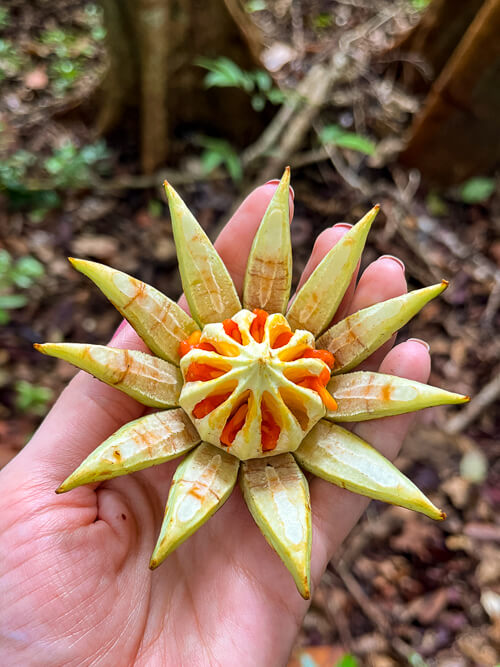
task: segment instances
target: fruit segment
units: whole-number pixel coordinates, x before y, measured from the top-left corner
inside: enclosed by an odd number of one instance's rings
[[[223,449],[242,460],[293,451],[297,448],[305,434],[326,413],[326,408],[334,409],[336,403],[326,390],[333,358],[329,352],[313,350],[314,338],[309,332],[297,330],[281,347],[272,347],[278,338],[290,329],[282,313],[269,315],[260,308],[250,312],[244,309],[222,322],[206,325],[199,338],[196,334],[180,345],[182,349],[181,369],[185,382],[178,402],[191,418],[203,440]]]
[[[233,282],[222,260],[205,233],[185,204],[173,188],[165,181],[165,189],[169,205],[183,288],[193,317],[200,326],[229,318],[242,308]]]
[[[270,313],[285,313],[289,298],[292,275],[292,252],[290,236],[289,205],[289,195],[290,169],[287,167],[276,191],[267,209],[253,242],[247,265],[244,284],[243,297],[244,307],[250,310],[257,308],[262,309]]]
[[[287,320],[293,329],[305,329],[317,336],[323,332],[329,324],[335,313],[347,289],[364,247],[367,235],[379,209],[378,204],[370,211],[351,229],[340,240],[329,252],[320,263],[300,290],[287,313]]]
[[[337,403],[337,411],[327,411],[326,418],[335,421],[347,422],[354,421],[361,421],[406,413],[429,407],[446,404],[457,404],[467,402],[469,397],[440,389],[429,385],[394,376],[373,372],[358,371],[345,375],[341,375],[333,377],[327,387],[329,393],[333,395]]]
[[[144,405],[162,408],[177,407],[182,386],[182,377],[179,368],[168,362],[139,351],[119,349],[105,346],[70,343],[46,343],[44,344],[35,344],[35,348],[44,354],[62,359],[91,374],[98,379],[132,397]]]
[[[420,512],[434,519],[444,519],[445,515],[404,475],[387,459],[370,445],[352,433],[337,425],[321,420],[309,433],[294,454],[300,466],[322,479],[359,494]]]
[[[333,354],[335,359],[333,373],[346,372],[354,368],[383,344],[397,331],[403,326],[426,304],[445,290],[448,284],[446,280],[441,283],[405,294],[363,309],[347,317],[327,330],[316,342],[317,347],[328,350]]]
[[[207,443],[202,443],[186,457],[176,470],[169,492],[165,515],[159,537],[150,562],[150,567],[154,569],[185,540],[207,521],[227,500],[236,482],[239,464],[237,459]]]
[[[74,258],[69,258],[74,267],[93,281],[117,309],[128,321],[153,353],[163,359],[179,364],[179,344],[198,328],[195,322],[173,301],[156,289],[124,273],[98,263]]]
[[[308,483],[291,454],[283,454],[267,459],[254,459],[241,463],[240,483],[245,500],[254,519],[268,542],[276,551],[292,575],[300,594],[307,600],[310,596],[311,515]]]
[[[128,423],[106,440],[62,483],[57,492],[62,493],[84,484],[99,482],[163,463],[184,454],[200,442],[200,438],[186,414],[180,408],[147,415]]]

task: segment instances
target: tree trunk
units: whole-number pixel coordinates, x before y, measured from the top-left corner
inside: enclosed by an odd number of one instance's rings
[[[499,124],[500,106],[500,0],[486,0],[432,87],[422,111],[415,119],[410,132],[410,140],[400,159],[407,165],[418,168],[428,180],[444,185],[460,183],[473,175],[484,173],[496,166],[500,158]],[[451,5],[455,6],[455,0],[450,0]]]
[[[246,145],[255,139],[263,128],[264,119],[252,109],[249,96],[243,90],[212,88],[206,91],[202,85],[206,71],[196,65],[197,58],[224,56],[234,61],[243,69],[253,69],[257,66],[261,48],[260,36],[238,0],[102,0],[107,36],[109,67],[101,91],[97,128],[101,134],[122,126],[124,120],[131,121],[140,144],[141,167],[145,173],[150,173],[166,160],[175,157],[175,139],[180,133],[195,128],[210,134],[220,134],[239,145]]]
[[[401,61],[402,71],[400,79],[404,86],[414,92],[427,92],[433,81],[438,77],[485,0],[433,0],[424,13],[420,21],[390,50],[399,54]]]

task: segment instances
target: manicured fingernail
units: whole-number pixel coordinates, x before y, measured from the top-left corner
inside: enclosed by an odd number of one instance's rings
[[[392,260],[400,266],[403,272],[405,272],[405,264],[397,257],[390,255],[384,255],[379,258],[379,260],[386,259]]]
[[[264,184],[266,185],[270,184],[274,185],[278,185],[280,182],[280,180],[278,179],[271,179]],[[295,193],[293,188],[290,184],[289,188],[292,198],[293,202],[295,198]]]
[[[354,226],[352,224],[344,222],[342,222],[334,225],[335,228],[341,228],[350,229]]]
[[[407,342],[415,342],[420,344],[424,346],[427,350],[428,351],[430,351],[430,345],[425,341],[421,339],[415,338],[411,338],[407,340],[409,341]]]
[[[127,324],[127,320],[123,319],[122,321],[115,331],[111,339],[111,343],[114,340]]]

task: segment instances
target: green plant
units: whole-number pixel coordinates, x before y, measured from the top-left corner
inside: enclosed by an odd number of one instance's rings
[[[6,28],[10,23],[10,18],[8,9],[4,7],[0,7],[0,29]]]
[[[347,131],[338,125],[334,124],[330,124],[323,127],[320,133],[320,140],[325,144],[333,145],[371,155],[375,152],[376,146],[374,142],[367,138],[356,133]]]
[[[202,136],[197,138],[196,143],[204,149],[201,156],[202,167],[205,173],[209,173],[220,166],[224,166],[233,181],[238,182],[242,177],[242,169],[239,157],[232,145],[226,140],[212,137]]]
[[[358,662],[356,658],[351,654],[344,654],[337,662],[335,666],[336,667],[358,667]]]
[[[255,70],[251,72],[243,70],[233,61],[225,57],[220,57],[215,59],[201,58],[196,61],[197,65],[208,70],[204,80],[205,88],[216,87],[234,87],[242,89],[251,96],[251,104],[256,111],[262,111],[268,101],[272,104],[282,104],[285,99],[283,92],[275,86],[269,74],[263,70]]]
[[[333,18],[331,14],[327,13],[321,13],[317,15],[312,19],[313,27],[317,30],[323,30],[332,27],[333,23]]]
[[[245,5],[245,11],[248,13],[254,13],[254,12],[266,10],[267,8],[266,2],[263,0],[249,0]]]
[[[63,93],[70,89],[81,75],[83,70],[81,65],[77,60],[63,59],[54,62],[49,65],[49,76],[52,81],[53,88],[56,93]]]
[[[34,282],[44,274],[44,268],[42,264],[32,256],[24,256],[14,261],[8,251],[4,249],[0,249],[0,325],[8,323],[9,319],[9,310],[23,307],[27,303],[27,299],[23,294],[12,293],[12,289],[16,287],[23,289],[29,288]]]
[[[110,154],[105,142],[101,140],[93,144],[78,148],[72,141],[68,140],[53,152],[52,156],[44,160],[43,166],[50,176],[51,185],[56,188],[70,188],[86,186],[91,180],[93,171],[102,172],[106,170],[106,163],[109,158]]]
[[[481,203],[486,201],[492,195],[495,190],[496,184],[494,178],[479,177],[472,178],[465,182],[460,188],[460,195],[463,202],[469,204]]]
[[[421,11],[425,10],[430,3],[430,0],[410,0],[410,3],[413,9],[417,11]]]
[[[47,413],[48,406],[53,394],[52,389],[42,386],[33,384],[27,381],[22,380],[15,382],[15,389],[16,393],[15,404],[18,410],[22,412],[28,412],[39,416],[43,416]]]
[[[6,39],[0,39],[0,81],[7,78],[11,78],[17,76],[19,69],[23,66],[24,58],[17,48],[13,45],[11,41]]]
[[[0,163],[0,191],[5,191],[12,207],[31,210],[30,217],[34,223],[42,220],[46,213],[60,204],[60,198],[56,190],[60,188],[77,188],[87,186],[91,181],[93,173],[106,173],[110,154],[105,142],[101,141],[80,148],[68,140],[53,151],[52,155],[43,159],[28,151],[22,150],[17,151]]]

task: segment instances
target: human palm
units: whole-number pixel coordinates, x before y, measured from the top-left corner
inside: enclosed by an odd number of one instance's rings
[[[129,397],[80,372],[68,386],[30,443],[0,474],[0,648],[3,665],[211,665],[285,665],[307,605],[298,594],[290,574],[260,534],[237,489],[215,516],[153,572],[147,568],[177,461],[56,496],[53,490],[103,440],[125,423],[142,415],[145,409]],[[314,477],[310,484],[313,518],[312,581],[317,584],[331,556],[362,513],[367,500]],[[250,194],[219,237],[216,246],[240,289],[253,236],[276,186],[271,182]],[[386,256],[369,265],[356,285],[355,278],[339,308],[338,317],[406,292],[404,269],[398,261]],[[430,363],[426,346],[411,340],[392,348],[391,340],[361,366],[423,382],[428,378]],[[412,417],[400,416],[359,424],[354,429],[390,458],[396,455]],[[324,231],[317,240],[302,281],[348,229],[342,223]],[[114,347],[146,349],[127,323],[119,328],[112,341]]]

